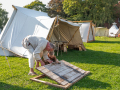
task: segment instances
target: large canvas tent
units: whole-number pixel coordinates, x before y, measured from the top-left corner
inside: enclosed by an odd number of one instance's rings
[[[118,37],[118,35],[120,32],[120,31],[116,24],[118,24],[114,22],[110,29],[109,30],[109,37]]]
[[[81,37],[84,43],[85,42],[91,42],[95,40],[94,27],[95,26],[92,22],[92,20],[88,20],[90,21],[72,21],[79,24],[82,24],[79,30],[80,30]]]
[[[83,44],[80,33],[79,34],[79,29],[80,25],[76,24],[60,19],[56,17],[54,18],[50,18],[47,14],[47,13],[37,11],[20,7],[16,6],[13,6],[14,10],[12,15],[11,17],[4,28],[0,36],[0,46],[6,50],[6,53],[10,52],[11,54],[6,55],[8,56],[12,54],[15,54],[24,57],[28,57],[28,53],[27,50],[22,47],[21,43],[24,38],[28,35],[34,35],[43,37],[52,42],[57,41],[62,41],[67,42],[67,45],[72,45],[77,46],[81,45],[82,49],[82,50],[86,50]],[[3,52],[2,49],[0,51],[1,52]],[[59,21],[59,25],[58,23]]]

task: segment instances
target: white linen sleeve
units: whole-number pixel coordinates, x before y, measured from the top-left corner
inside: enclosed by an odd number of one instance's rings
[[[48,51],[44,50],[43,52],[43,56],[44,60],[45,60],[49,59],[48,55]]]
[[[36,60],[40,60],[41,59],[40,54],[45,48],[46,47],[46,43],[44,42],[43,42],[39,43],[39,44],[35,49],[33,53],[34,56]]]

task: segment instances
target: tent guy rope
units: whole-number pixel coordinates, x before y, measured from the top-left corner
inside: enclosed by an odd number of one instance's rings
[[[10,65],[7,57],[3,47],[2,48],[2,43],[0,41],[1,46],[5,56],[5,60],[6,59],[10,69],[12,76],[13,78],[13,73]]]

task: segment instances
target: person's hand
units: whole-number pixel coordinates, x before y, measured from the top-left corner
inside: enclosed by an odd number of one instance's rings
[[[50,63],[51,63],[54,62],[49,59],[46,60]]]
[[[60,63],[58,59],[56,59],[56,63],[59,64]]]
[[[41,63],[41,66],[44,66],[45,64],[42,60],[42,59],[36,61]]]

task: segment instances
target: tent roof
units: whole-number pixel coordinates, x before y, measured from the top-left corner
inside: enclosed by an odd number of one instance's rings
[[[37,11],[30,9],[20,7],[12,5],[14,9],[16,9],[28,16],[33,17],[39,20],[42,19],[49,19],[50,18],[47,13],[39,11]]]
[[[24,8],[17,6],[12,5],[14,9],[18,10],[22,13],[28,16],[33,17],[37,19],[39,21],[47,19],[51,19],[48,15],[47,13],[39,11],[37,11],[30,9]],[[71,25],[76,26],[81,26],[81,24],[78,25],[78,24],[73,23],[66,20],[62,19],[59,18],[60,21],[65,22]],[[55,17],[54,16],[54,18],[55,18]]]
[[[107,28],[105,27],[95,27],[98,28]]]
[[[71,22],[68,21],[63,19],[59,19],[60,21],[68,23],[70,25],[77,26],[81,26],[83,24],[79,24]]]

